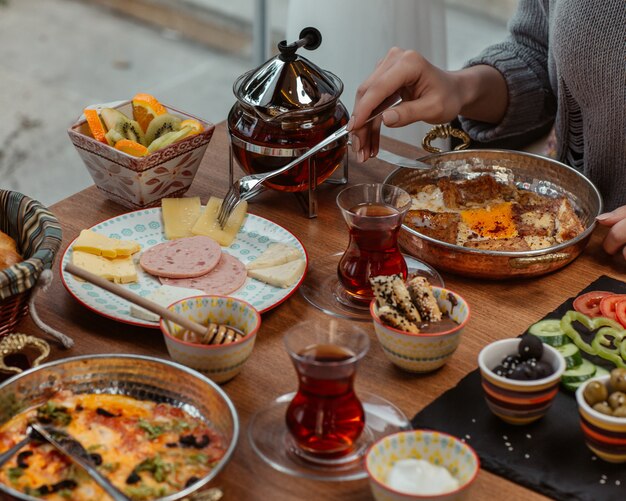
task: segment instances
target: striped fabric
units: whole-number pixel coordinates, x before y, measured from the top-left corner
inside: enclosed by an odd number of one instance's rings
[[[4,300],[32,288],[43,270],[52,266],[54,258],[61,245],[62,232],[59,222],[51,212],[38,202],[18,192],[0,190],[0,230],[7,234],[16,240],[19,250],[25,261],[0,271],[0,300]]]

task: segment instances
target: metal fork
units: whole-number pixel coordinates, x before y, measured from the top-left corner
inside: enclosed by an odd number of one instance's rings
[[[262,184],[267,180],[279,175],[287,171],[318,152],[326,146],[348,134],[347,125],[342,127],[299,157],[282,167],[276,170],[264,173],[245,176],[236,181],[232,184],[221,205],[217,219],[219,225],[223,228],[230,215],[236,206],[243,200],[249,200],[258,194],[263,188]],[[399,104],[403,100],[396,93],[384,100],[379,106],[375,108],[366,124],[378,117],[385,111]]]

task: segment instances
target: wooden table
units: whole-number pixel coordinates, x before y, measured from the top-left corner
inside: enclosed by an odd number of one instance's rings
[[[602,274],[623,278],[625,268],[620,258],[612,259],[601,250],[601,231],[595,234],[584,254],[563,270],[541,278],[529,280],[489,282],[444,275],[446,285],[466,298],[472,309],[472,317],[463,335],[462,343],[450,362],[439,371],[425,375],[412,375],[396,369],[385,357],[375,338],[372,324],[360,323],[371,335],[371,348],[360,366],[356,388],[379,395],[393,402],[410,417],[477,367],[477,356],[480,349],[489,342],[517,334]],[[278,396],[296,389],[296,376],[281,341],[284,331],[302,320],[325,316],[297,293],[283,304],[263,315],[262,326],[253,354],[240,375],[223,386],[233,401],[239,413],[241,429],[238,446],[231,460],[212,485],[222,487],[226,500],[271,500],[334,499],[351,500],[372,499],[367,480],[337,483],[309,481],[281,474],[263,463],[252,450],[248,442],[246,432],[250,416]],[[76,338],[76,346],[68,351],[54,345],[53,359],[96,353],[133,353],[169,358],[160,332],[115,322],[93,313],[76,302],[62,287],[57,264],[53,286],[37,300],[39,313],[48,324]],[[267,191],[252,202],[248,212],[261,215],[287,228],[303,242],[312,262],[328,254],[345,250],[347,243],[346,228],[334,200],[342,186],[323,184],[319,190],[319,211],[317,219],[307,219],[293,195]],[[95,187],[91,187],[56,204],[51,208],[63,225],[64,247],[83,229],[128,210],[108,200]],[[204,203],[212,195],[223,196],[228,189],[228,139],[225,124],[219,124],[188,195],[199,195]],[[472,499],[487,499],[497,493],[497,499],[544,499],[539,495],[483,470],[474,485]],[[371,160],[364,165],[350,164],[350,183],[382,181],[392,168],[381,161]],[[417,151],[407,145],[386,139],[382,146],[401,154],[408,155]],[[28,318],[19,326],[22,332],[41,334]]]

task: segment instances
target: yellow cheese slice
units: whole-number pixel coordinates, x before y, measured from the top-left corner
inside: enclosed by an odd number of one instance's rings
[[[222,229],[217,221],[217,216],[223,200],[212,196],[208,202],[204,211],[192,228],[193,235],[202,235],[207,236],[215,240],[222,246],[229,246],[234,240],[245,219],[247,208],[247,202],[243,201],[233,210],[223,229]]]
[[[80,251],[109,258],[129,256],[139,251],[141,247],[137,242],[130,240],[122,240],[108,237],[90,230],[82,230],[72,248],[76,251]]]
[[[190,197],[188,198],[164,198],[161,202],[165,236],[168,239],[175,239],[189,237],[193,236],[191,229],[199,217],[201,212],[201,203],[199,197]]]
[[[294,284],[302,275],[306,266],[304,259],[299,258],[299,259],[276,266],[249,270],[247,273],[249,277],[256,279],[273,286],[285,288],[289,287]]]
[[[247,264],[246,267],[248,270],[272,267],[302,258],[302,255],[300,251],[294,247],[283,243],[275,242],[269,245],[265,251],[254,260]]]
[[[130,256],[111,259],[104,257],[81,251],[74,250],[72,254],[72,262],[73,264],[115,283],[126,283],[137,282],[138,278],[136,269],[133,260]]]

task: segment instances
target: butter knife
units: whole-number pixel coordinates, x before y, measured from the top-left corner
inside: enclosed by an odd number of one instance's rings
[[[36,423],[32,423],[30,426],[38,435],[73,461],[84,469],[109,495],[115,501],[130,501],[130,498],[117,489],[112,483],[97,470],[88,458],[88,453],[78,441],[64,432],[60,432],[50,431],[44,427]]]
[[[382,149],[379,149],[377,156],[377,158],[391,164],[401,167],[409,168],[414,169],[425,170],[432,169],[433,166],[415,159],[407,158],[390,152]]]

